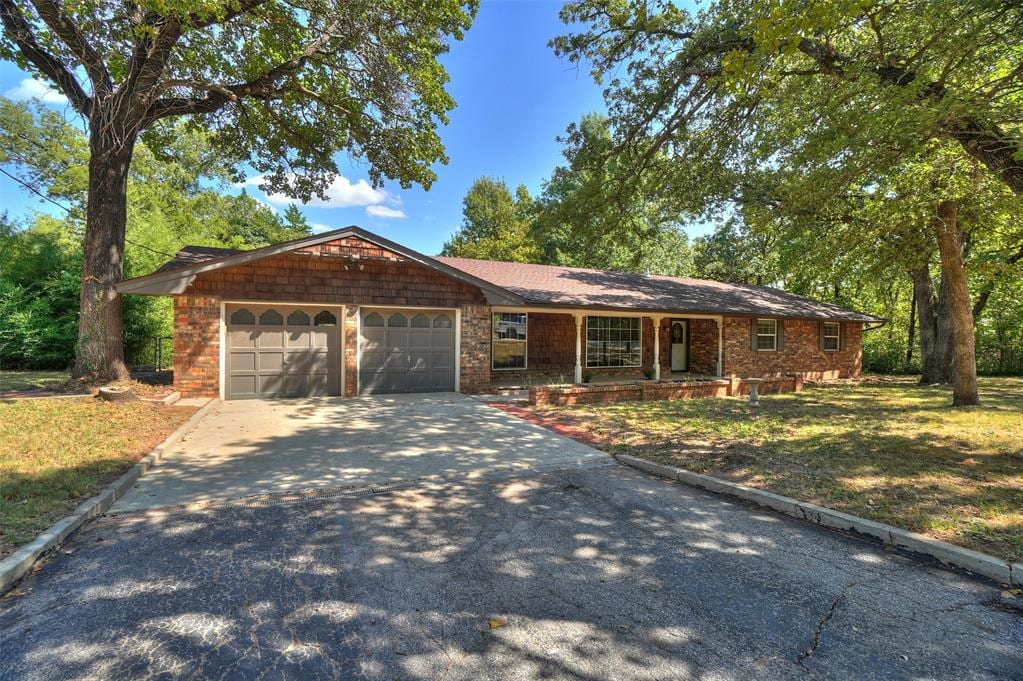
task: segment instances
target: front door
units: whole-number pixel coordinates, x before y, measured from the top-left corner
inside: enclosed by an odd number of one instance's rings
[[[674,372],[688,371],[688,326],[686,320],[672,320],[670,328],[670,352],[671,370]]]

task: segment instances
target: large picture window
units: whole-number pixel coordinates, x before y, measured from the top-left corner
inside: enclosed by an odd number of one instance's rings
[[[773,319],[756,319],[756,347],[758,351],[772,351],[777,350],[777,320]]]
[[[492,369],[526,369],[527,349],[527,313],[494,313],[492,321]]]
[[[593,368],[616,367],[640,367],[642,362],[641,339],[641,317],[614,317],[588,316],[586,320],[586,366]]]

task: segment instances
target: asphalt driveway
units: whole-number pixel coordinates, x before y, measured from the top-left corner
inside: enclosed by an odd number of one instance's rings
[[[507,414],[471,397],[450,394],[366,396],[353,399],[327,398],[289,400],[240,400],[219,403],[177,446],[112,508],[116,512],[308,489],[384,484],[430,477],[472,477],[493,471],[542,468],[580,460],[607,460],[606,455]]]
[[[590,465],[553,472],[504,472],[362,496],[320,498],[295,504],[212,506],[113,515],[87,526],[55,557],[0,602],[0,679],[130,678],[261,679],[741,679],[810,678],[1023,679],[1023,616],[996,586],[855,539],[614,465]]]

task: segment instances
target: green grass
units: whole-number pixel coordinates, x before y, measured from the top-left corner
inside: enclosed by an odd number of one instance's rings
[[[70,377],[67,371],[19,371],[5,370],[0,372],[0,393],[8,391],[20,391],[44,388],[51,386],[58,386],[68,381]]]
[[[64,399],[25,399],[0,403],[0,556],[9,554],[18,546],[33,539],[36,535],[117,477],[164,439],[196,410],[189,407],[166,407],[144,402],[110,403],[84,397]]]
[[[872,380],[859,385],[835,385],[810,388],[800,394],[764,395],[759,408],[751,410],[745,398],[711,399],[545,408],[539,411],[585,429],[606,443],[603,448],[614,453],[626,453],[704,473],[849,512],[1016,561],[1023,561],[1023,378],[982,378],[980,382],[982,405],[952,410],[950,392],[945,388],[916,386],[910,379]]]

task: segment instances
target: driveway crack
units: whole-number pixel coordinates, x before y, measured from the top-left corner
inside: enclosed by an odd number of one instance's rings
[[[810,644],[804,651],[800,653],[796,660],[796,664],[802,666],[805,660],[811,656],[819,646],[822,635],[838,608],[846,601],[849,590],[856,585],[856,581],[845,586],[837,597],[832,602],[830,606],[818,621]]]

